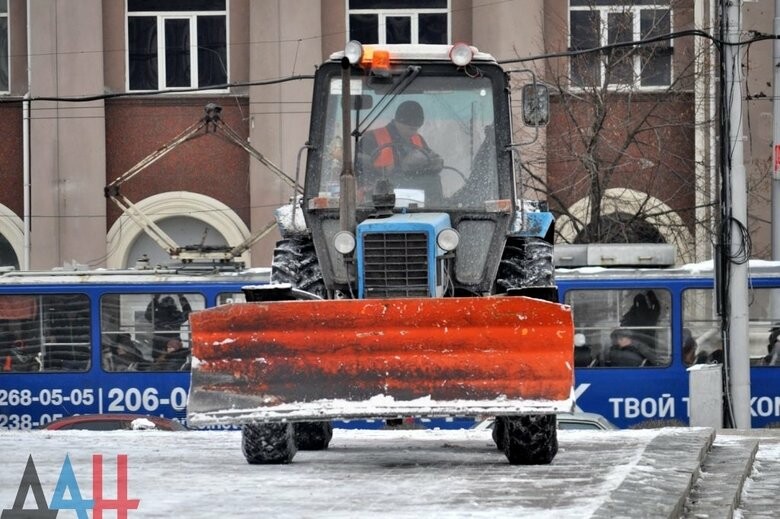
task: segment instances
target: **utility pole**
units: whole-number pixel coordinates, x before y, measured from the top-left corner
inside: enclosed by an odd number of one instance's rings
[[[780,260],[780,103],[777,98],[780,94],[780,40],[774,39],[773,44],[773,68],[774,72],[773,93],[773,158],[771,222],[772,236],[772,260]],[[774,27],[775,39],[780,35],[780,0],[775,0]],[[774,296],[772,302],[773,317],[780,312],[780,301],[775,301]]]
[[[775,38],[773,42],[773,95],[772,99],[773,113],[773,164],[771,186],[771,260],[780,261],[780,99],[780,38],[780,0],[775,0],[773,31]],[[770,304],[770,322],[773,327],[780,319],[780,290],[775,289],[771,291]]]
[[[725,29],[725,43],[723,50],[725,81],[724,87],[725,102],[727,109],[728,140],[722,162],[725,200],[721,200],[723,227],[728,234],[721,244],[721,258],[727,262],[721,271],[726,273],[727,279],[719,281],[727,284],[728,304],[724,321],[729,327],[725,347],[730,408],[734,427],[740,429],[751,429],[750,398],[750,378],[748,320],[748,265],[749,255],[744,238],[747,228],[747,186],[743,152],[742,97],[742,70],[740,41],[742,0],[722,0]]]
[[[772,104],[773,108],[773,164],[771,184],[771,260],[780,261],[780,100],[780,51],[780,4],[780,0],[775,0],[774,22],[773,26],[775,39],[773,43],[773,67],[774,75]],[[769,309],[772,326],[780,320],[780,290],[771,290],[770,305]]]

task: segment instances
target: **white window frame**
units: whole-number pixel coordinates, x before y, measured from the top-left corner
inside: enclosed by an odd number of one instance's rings
[[[615,5],[569,6],[569,12],[576,11],[595,12],[599,14],[600,25],[599,46],[607,46],[609,33],[608,18],[609,14],[632,12],[633,31],[632,40],[637,41],[641,39],[641,10],[669,10],[670,26],[670,32],[674,32],[674,15],[673,2],[662,4],[649,4],[619,5],[616,1]],[[670,56],[670,76],[669,83],[664,85],[651,85],[645,86],[641,84],[641,77],[642,57],[641,53],[635,53],[633,57],[633,76],[636,80],[632,83],[610,83],[606,88],[610,90],[623,90],[627,89],[650,92],[666,91],[675,82],[673,52]],[[576,85],[572,82],[569,86],[574,90],[585,90],[589,88],[604,86],[605,81],[607,56],[602,53],[599,57],[599,85]],[[568,47],[572,48],[571,33],[571,16],[569,15]],[[569,58],[569,68],[570,78],[572,75],[572,64],[573,58]],[[674,40],[669,40],[669,46],[674,48]]]
[[[127,92],[167,91],[174,92],[196,88],[199,88],[198,81],[199,74],[198,67],[197,21],[199,16],[225,16],[226,34],[226,81],[230,83],[230,39],[229,6],[230,2],[226,0],[226,10],[196,11],[138,11],[128,12],[125,1],[125,88]],[[129,33],[129,21],[130,17],[156,17],[157,39],[157,89],[149,90],[130,90]],[[190,40],[190,85],[185,87],[167,87],[166,82],[165,28],[165,20],[182,19],[189,20]],[[177,92],[181,94],[219,93],[228,92],[228,88],[213,88],[190,92]]]
[[[10,94],[11,86],[11,69],[10,62],[11,54],[10,45],[11,37],[10,39],[11,31],[11,20],[9,15],[10,5],[9,6],[10,1],[6,3],[6,8],[5,12],[0,12],[0,18],[6,18],[6,60],[7,58],[6,68],[8,72],[8,82],[7,89],[0,89],[0,95],[5,95]]]
[[[346,13],[345,26],[347,27],[346,36],[349,39],[350,29],[349,21],[350,15],[378,15],[378,44],[386,44],[386,21],[387,17],[411,17],[411,44],[419,44],[419,14],[445,14],[447,17],[446,42],[451,44],[451,26],[452,22],[451,9],[451,0],[447,0],[446,8],[407,9],[409,8],[389,9],[349,9],[349,0],[345,0],[346,6]]]

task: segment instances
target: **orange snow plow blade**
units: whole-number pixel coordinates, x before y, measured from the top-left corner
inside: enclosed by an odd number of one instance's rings
[[[510,415],[564,412],[572,410],[573,354],[573,328],[570,307],[527,297],[490,297],[478,298],[286,301],[239,303],[196,312],[190,315],[193,355],[193,373],[188,412],[192,424],[235,423],[265,421],[406,416],[445,416]]]

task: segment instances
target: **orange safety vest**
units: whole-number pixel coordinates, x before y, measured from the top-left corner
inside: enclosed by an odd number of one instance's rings
[[[377,143],[377,149],[381,150],[374,161],[374,167],[379,168],[390,168],[394,166],[394,160],[393,147],[389,145],[392,143],[392,137],[389,131],[386,127],[381,127],[374,131],[374,136]],[[411,143],[416,147],[422,149],[424,148],[423,140],[419,134],[413,134],[410,139]]]

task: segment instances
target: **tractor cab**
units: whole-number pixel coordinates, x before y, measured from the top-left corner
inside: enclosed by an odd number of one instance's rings
[[[384,194],[381,183],[395,195],[394,212],[431,211],[456,211],[487,212],[486,202],[513,198],[513,186],[508,148],[511,140],[505,75],[490,56],[464,46],[473,56],[468,64],[461,66],[454,64],[447,51],[449,46],[419,46],[389,45],[379,49],[365,48],[361,61],[353,67],[350,84],[350,131],[357,184],[357,205],[359,210],[373,211],[373,194]],[[318,70],[315,91],[322,101],[313,103],[311,136],[316,152],[311,154],[307,172],[307,197],[328,199],[328,206],[338,206],[339,178],[342,169],[343,125],[340,52]],[[399,131],[411,131],[422,140],[417,144],[407,137],[398,135]],[[383,132],[391,133],[386,141],[382,136]],[[436,165],[436,156],[443,161]]]
[[[435,220],[438,231],[449,229],[450,240],[444,242],[451,274],[446,284],[454,291],[461,288],[478,293],[489,292],[515,208],[511,126],[507,76],[491,56],[466,45],[401,45],[363,46],[351,41],[344,51],[335,54],[318,69],[315,80],[303,208],[328,289],[346,291],[351,280],[362,280],[361,262],[371,259],[354,255],[360,239],[343,253],[338,251],[336,235],[346,227],[339,220],[342,203],[340,178],[348,160],[355,179],[355,229],[348,228],[353,238],[361,234],[361,225],[373,225],[373,235],[384,225],[403,235],[405,221],[413,226],[421,222]],[[429,290],[413,294],[434,296],[446,283],[436,281]],[[384,255],[405,254],[396,243],[382,250]],[[345,87],[344,67],[348,66],[349,87]],[[383,297],[391,293],[386,286],[378,288]],[[458,250],[446,250],[456,238]],[[377,221],[397,214],[406,216]],[[361,297],[370,297],[370,291],[363,291]]]

